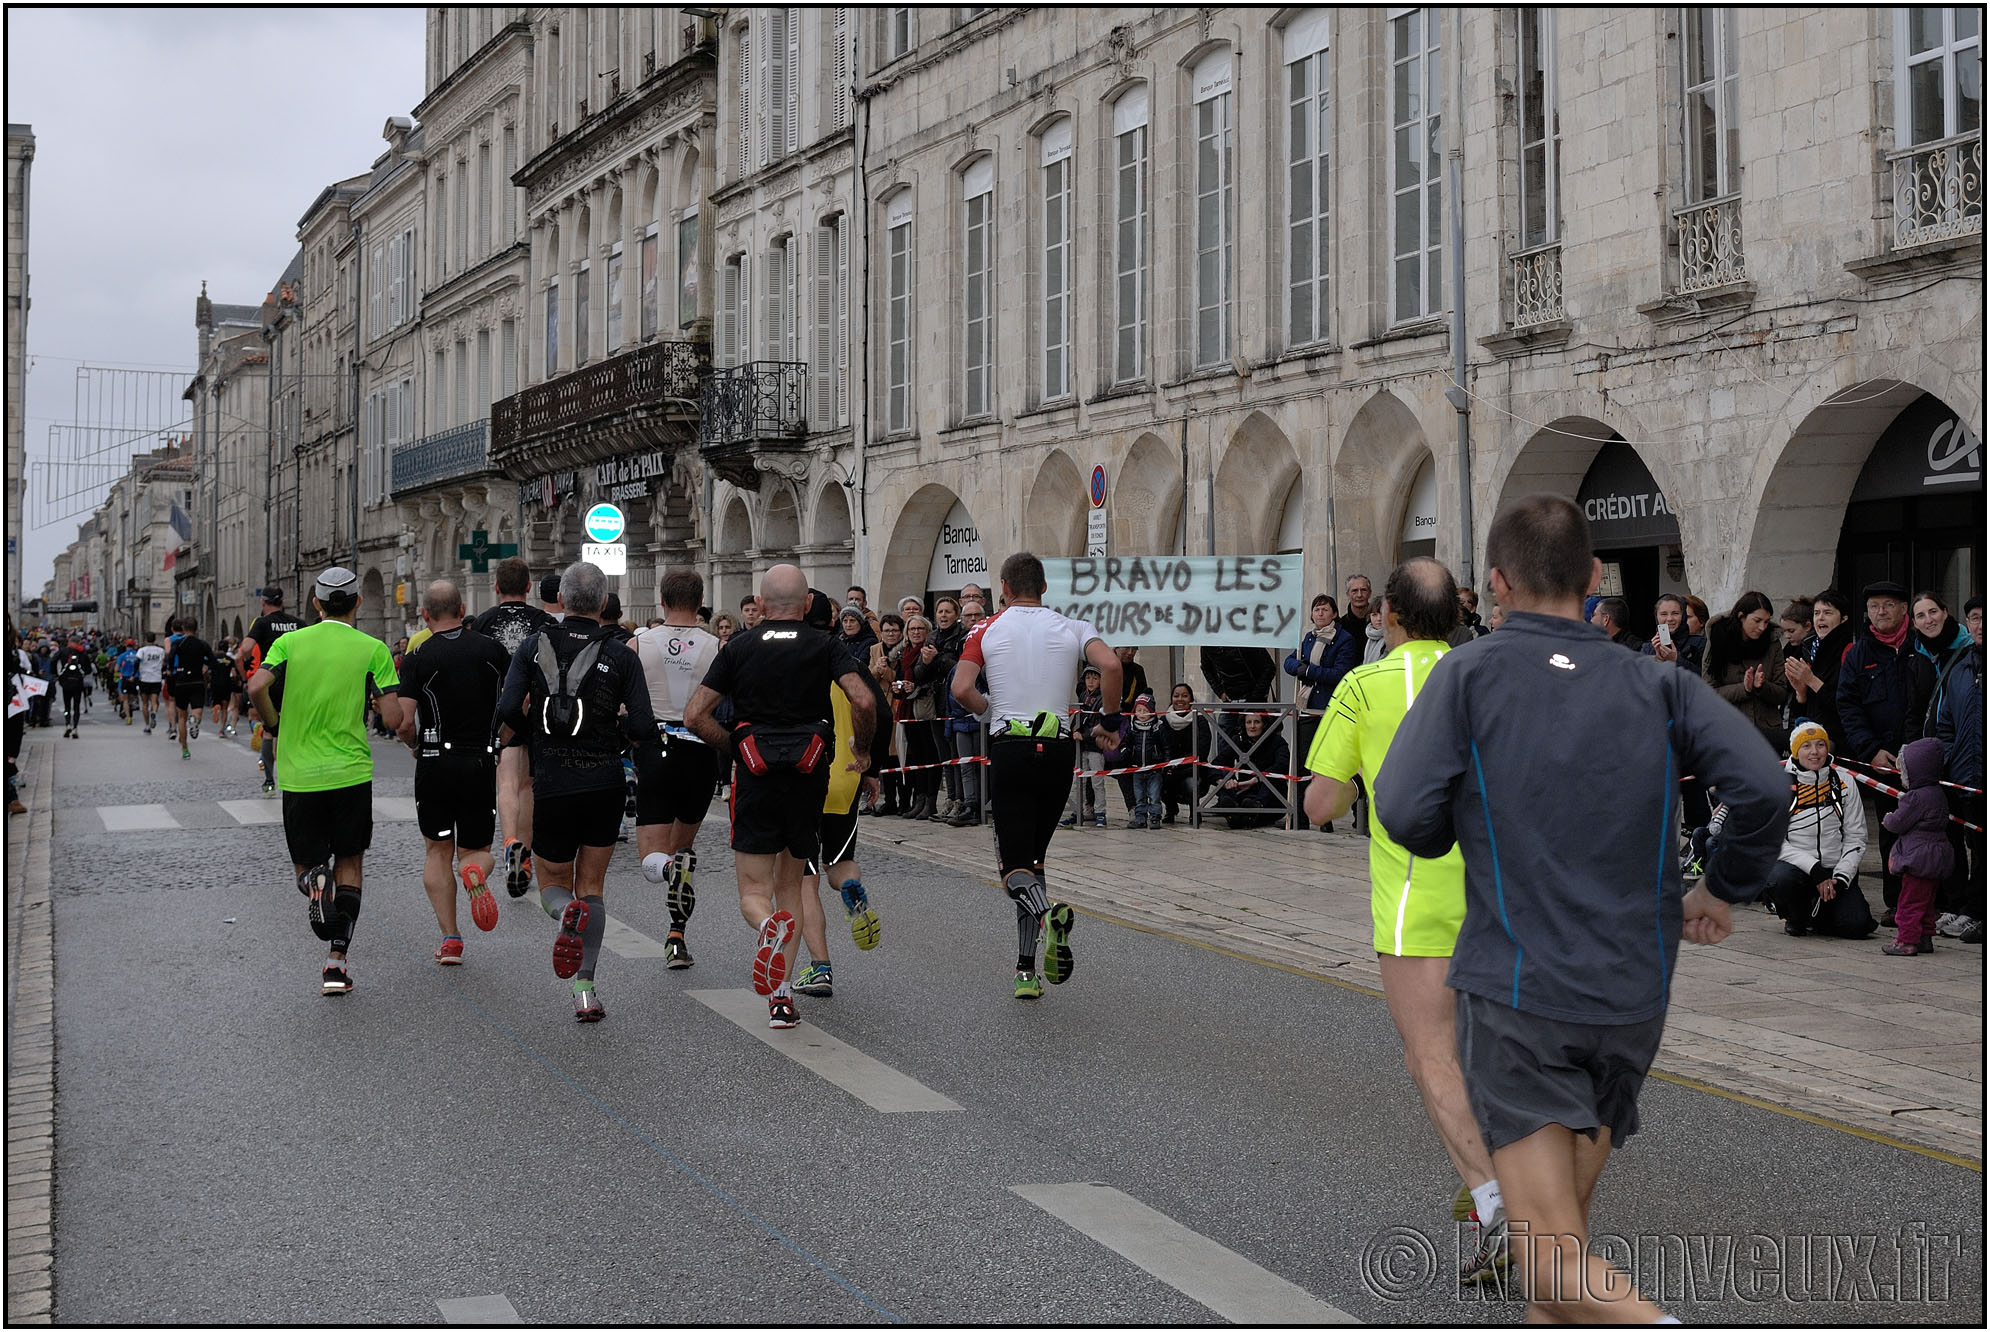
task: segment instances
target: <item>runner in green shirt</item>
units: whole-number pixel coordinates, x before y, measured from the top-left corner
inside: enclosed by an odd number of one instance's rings
[[[352,625],[360,603],[356,574],[335,566],[320,576],[313,592],[322,621],[276,638],[247,688],[270,737],[278,736],[285,833],[300,891],[309,898],[308,918],[315,934],[330,944],[321,993],[343,995],[353,988],[345,958],[361,903],[363,857],[371,841],[373,762],[365,722],[366,709],[375,708],[388,728],[398,727],[404,702],[392,692],[398,681],[387,645]],[[282,681],[281,713],[271,698],[271,685]]]
[[[1503,1200],[1465,1090],[1457,1052],[1454,995],[1445,979],[1465,911],[1463,859],[1456,846],[1437,861],[1414,857],[1391,837],[1378,819],[1370,820],[1370,868],[1374,938],[1386,1001],[1405,1048],[1405,1059],[1432,1121],[1468,1191],[1454,1200],[1454,1220],[1478,1220],[1478,1243],[1459,1271],[1462,1280],[1485,1280],[1506,1262]],[[1317,825],[1344,815],[1352,803],[1357,772],[1373,792],[1381,782],[1390,745],[1458,621],[1456,582],[1441,563],[1418,557],[1398,566],[1387,578],[1384,597],[1385,655],[1350,671],[1336,688],[1315,737],[1306,765],[1316,776],[1305,797],[1306,817]]]

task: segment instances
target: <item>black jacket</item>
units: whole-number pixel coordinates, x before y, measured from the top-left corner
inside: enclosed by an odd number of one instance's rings
[[[1270,700],[1277,669],[1273,656],[1268,649],[1227,646],[1213,646],[1200,649],[1200,664],[1213,692],[1226,701],[1266,702]]]
[[[1881,643],[1868,627],[1860,630],[1843,658],[1835,697],[1845,737],[1846,755],[1868,764],[1882,749],[1897,757],[1907,742],[1922,735],[1922,724],[1935,682],[1934,663],[1918,649],[1911,627],[1900,650]]]

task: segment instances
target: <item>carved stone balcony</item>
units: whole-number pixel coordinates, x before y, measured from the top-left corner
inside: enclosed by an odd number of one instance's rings
[[[698,412],[699,382],[708,362],[705,343],[662,339],[564,374],[492,404],[491,466],[517,479],[605,461],[627,454],[691,441]]]
[[[700,448],[706,461],[720,476],[745,488],[758,488],[758,465],[770,453],[792,454],[806,445],[808,365],[801,362],[756,361],[710,372],[702,385],[700,405]]]
[[[1887,154],[1892,177],[1893,217],[1892,246],[1900,249],[1982,233],[1984,224],[1983,135],[1980,130]]]
[[[490,470],[490,420],[484,419],[439,432],[395,449],[391,458],[391,490],[397,498],[435,485],[485,474]]]
[[[1680,271],[1679,289],[1682,294],[1736,286],[1748,280],[1744,258],[1739,196],[1732,195],[1683,208],[1675,213]]]

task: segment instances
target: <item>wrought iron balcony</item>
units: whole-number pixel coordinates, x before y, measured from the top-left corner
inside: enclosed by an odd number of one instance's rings
[[[1557,322],[1564,317],[1560,243],[1555,242],[1510,257],[1512,284],[1512,326],[1517,329]]]
[[[395,449],[391,459],[391,489],[396,496],[440,483],[479,474],[489,470],[490,421],[486,419],[445,430]]]
[[[1984,168],[1982,134],[1980,130],[1887,154],[1893,186],[1893,246],[1898,249],[1982,233],[1984,224]]]
[[[706,364],[705,344],[680,340],[659,340],[561,375],[494,403],[491,418],[491,466],[523,480],[526,474],[603,460],[640,447],[654,447],[673,425],[687,431],[698,407],[700,378]]]
[[[1713,289],[1746,281],[1739,196],[1732,195],[1698,204],[1676,211],[1680,273],[1679,290],[1684,293]]]
[[[807,364],[801,362],[757,361],[712,371],[702,383],[700,444],[706,451],[763,442],[798,442],[807,435]]]

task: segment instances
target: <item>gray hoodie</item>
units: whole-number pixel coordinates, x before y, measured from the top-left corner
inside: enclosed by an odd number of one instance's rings
[[[1436,858],[1458,843],[1465,859],[1467,909],[1447,984],[1545,1018],[1599,1025],[1640,1023],[1664,1012],[1681,932],[1677,782],[1687,772],[1716,787],[1729,819],[1704,881],[1712,894],[1731,902],[1752,899],[1782,847],[1788,820],[1789,779],[1752,724],[1693,674],[1625,650],[1599,630],[1573,619],[1512,612],[1499,631],[1452,650],[1436,665],[1393,742],[1374,792],[1374,810],[1392,837],[1417,857]]]

